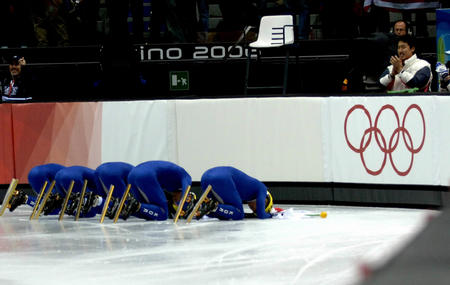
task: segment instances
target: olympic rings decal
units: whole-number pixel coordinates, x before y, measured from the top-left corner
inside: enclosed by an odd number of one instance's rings
[[[380,174],[384,168],[388,157],[395,172],[400,176],[406,176],[411,170],[413,165],[414,157],[422,148],[425,142],[426,132],[424,115],[421,109],[417,104],[413,104],[408,107],[400,124],[400,118],[395,108],[391,105],[387,104],[382,107],[378,112],[373,126],[371,116],[368,110],[362,105],[354,105],[347,113],[344,125],[344,132],[346,141],[350,149],[355,152],[360,154],[362,163],[367,173],[375,176]],[[355,146],[349,141],[347,133],[347,122],[349,117],[354,111],[359,109],[362,110],[369,121],[369,127],[364,131],[359,146]],[[423,125],[423,136],[420,145],[415,149],[413,145],[413,140],[408,129],[405,128],[405,122],[408,114],[412,109],[416,109],[419,113],[422,119]],[[368,168],[365,161],[364,153],[369,146],[372,140],[372,136],[374,136],[376,143],[381,151],[385,154],[380,168],[373,170]],[[399,170],[393,161],[392,154],[396,149],[398,145],[401,132],[402,137],[407,150],[411,153],[410,163],[407,169],[404,171]],[[387,141],[381,130],[378,127],[378,121],[384,110],[389,110],[393,112],[396,120],[396,127],[391,136]]]

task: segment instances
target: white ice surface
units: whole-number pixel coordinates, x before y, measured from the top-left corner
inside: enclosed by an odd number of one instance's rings
[[[0,219],[0,284],[31,284],[60,285],[75,284],[82,285],[93,284],[122,285],[145,284],[304,284],[353,284],[360,279],[359,265],[363,264],[376,265],[394,254],[422,229],[428,216],[438,212],[432,211],[409,209],[321,206],[281,206],[290,210],[291,215],[283,219],[247,219],[243,221],[219,221],[215,219],[197,221],[187,224],[182,220],[175,226],[172,220],[161,222],[143,221],[132,217],[126,221],[120,220],[116,225],[106,218],[104,224],[99,224],[99,216],[74,222],[72,217],[65,216],[63,222],[58,222],[57,216],[43,216],[37,221],[29,221],[30,207],[22,206],[11,213],[7,211]],[[306,211],[318,213],[325,210],[329,216],[325,219],[301,215]]]

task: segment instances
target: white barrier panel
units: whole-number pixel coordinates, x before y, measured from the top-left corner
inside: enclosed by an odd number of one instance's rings
[[[434,96],[298,98],[252,98],[230,99],[117,102],[103,102],[102,131],[102,161],[126,161],[135,165],[148,160],[169,160],[187,169],[194,181],[199,181],[203,173],[209,168],[224,165],[234,166],[263,181],[325,182],[400,184],[450,185],[450,136],[447,125],[450,120],[450,98]]]
[[[188,170],[194,180],[199,180],[204,171],[212,167],[224,165],[234,166],[261,180],[268,181],[313,181],[320,182],[324,181],[321,124],[321,114],[322,98],[245,98],[241,99],[185,100],[177,101],[177,123],[179,163]]]
[[[440,176],[441,185],[450,185],[450,111],[450,97],[437,97],[436,100],[436,110],[435,110],[437,122],[440,127],[436,127],[436,131],[434,135],[438,136],[441,142],[438,150],[437,157]]]
[[[439,115],[436,111],[436,97],[404,96],[406,97],[371,97],[330,98],[328,102],[330,134],[330,138],[325,140],[331,142],[330,147],[329,159],[331,163],[330,174],[334,182],[375,183],[398,184],[420,184],[437,185],[441,184],[439,172],[439,162],[442,157],[442,149],[449,145],[441,135]]]
[[[103,107],[102,130],[102,162],[117,161],[125,161],[134,165],[150,160],[167,160],[176,162],[176,131],[174,105],[174,101],[160,100],[162,101],[142,101],[120,102],[104,102]]]

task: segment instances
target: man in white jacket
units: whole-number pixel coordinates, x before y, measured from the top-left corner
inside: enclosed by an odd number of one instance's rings
[[[381,84],[385,86],[387,90],[398,91],[414,88],[417,88],[421,91],[430,91],[429,87],[432,80],[432,74],[430,65],[427,61],[417,58],[415,51],[415,42],[413,37],[409,35],[406,35],[399,38],[398,43],[398,48],[397,50],[398,56],[391,56],[390,61],[391,65],[384,71],[379,80]]]

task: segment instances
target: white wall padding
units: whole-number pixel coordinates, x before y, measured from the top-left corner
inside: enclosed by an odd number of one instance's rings
[[[176,163],[176,123],[174,119],[175,113],[173,109],[174,101],[160,100],[162,101],[141,101],[119,102],[104,102],[102,122],[102,162],[115,161],[124,161],[136,165],[142,162],[150,160],[168,160]]]
[[[234,166],[257,178],[267,181],[316,181],[320,182],[324,180],[323,167],[323,158],[321,140],[321,103],[323,99],[317,98],[245,98],[241,99],[185,100],[177,101],[177,130],[179,163],[184,167],[189,170],[194,180],[199,180],[203,172],[212,167],[226,165]]]

